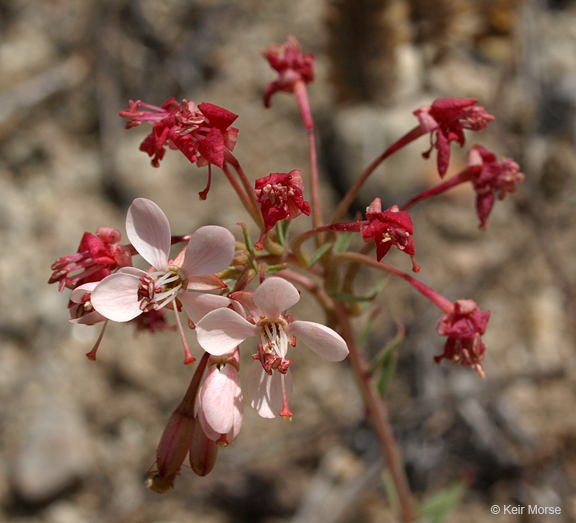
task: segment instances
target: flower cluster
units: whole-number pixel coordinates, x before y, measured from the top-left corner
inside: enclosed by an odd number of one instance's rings
[[[278,72],[278,77],[267,86],[264,96],[264,106],[270,107],[270,97],[278,91],[293,92],[297,82],[309,83],[314,80],[314,64],[315,60],[312,54],[304,54],[300,52],[300,46],[298,42],[294,37],[290,36],[285,44],[279,45],[270,45],[263,53],[264,57],[266,58],[273,69]]]
[[[465,143],[464,129],[479,131],[483,130],[488,122],[493,121],[494,117],[486,112],[483,107],[474,105],[479,101],[475,99],[444,98],[435,100],[431,105],[423,106],[414,112],[420,123],[420,127],[424,133],[431,133],[431,149],[423,154],[427,159],[434,147],[438,152],[437,160],[438,170],[441,177],[445,175],[448,168],[450,156],[450,142],[455,141],[462,147]]]
[[[127,118],[126,129],[138,126],[143,122],[153,124],[152,131],[143,141],[140,148],[152,158],[151,162],[154,167],[158,167],[166,152],[166,147],[180,150],[189,161],[199,166],[212,165],[223,168],[225,161],[229,161],[238,137],[238,129],[230,126],[236,120],[237,115],[225,109],[209,103],[201,103],[196,107],[195,102],[183,100],[181,105],[172,97],[160,107],[131,100],[129,108],[118,112],[121,117]],[[206,189],[199,194],[205,200],[210,187],[210,177]]]
[[[500,201],[516,191],[516,185],[524,180],[525,175],[519,171],[519,166],[513,159],[505,158],[498,163],[496,155],[490,152],[480,145],[476,145],[471,148],[468,157],[468,170],[472,177],[472,181],[477,197],[476,203],[477,213],[481,223],[481,228],[485,228],[487,219],[497,196]]]
[[[438,334],[442,336],[448,336],[442,355],[434,357],[434,361],[438,363],[443,359],[451,360],[455,364],[460,362],[462,366],[471,366],[481,377],[485,377],[485,372],[482,362],[484,358],[485,346],[481,338],[485,331],[490,315],[490,311],[480,311],[473,300],[459,300],[454,303],[453,311],[444,315],[440,320],[437,327]]]
[[[309,203],[303,199],[303,185],[300,170],[294,170],[289,173],[272,173],[268,176],[256,180],[255,188],[255,192],[258,199],[258,204],[264,220],[264,230],[262,236],[256,246],[262,249],[263,247],[262,242],[267,232],[271,230],[278,221],[283,220],[291,220],[303,213],[309,217],[311,210]]]
[[[302,343],[327,361],[338,362],[350,355],[351,366],[357,377],[379,440],[393,445],[373,379],[376,372],[389,376],[381,357],[369,363],[354,331],[353,317],[363,313],[375,295],[360,296],[355,293],[354,282],[361,266],[399,276],[444,312],[436,331],[447,338],[443,354],[433,357],[437,363],[444,359],[470,367],[484,378],[484,335],[491,312],[481,311],[473,300],[450,301],[411,275],[382,260],[393,247],[411,257],[413,273],[422,269],[415,261],[414,225],[407,210],[415,203],[441,193],[461,183],[471,182],[477,194],[477,211],[483,229],[495,200],[513,193],[524,177],[513,159],[497,160],[495,155],[477,144],[470,150],[467,169],[398,205],[392,205],[383,211],[381,198],[375,197],[363,217],[343,223],[351,205],[368,178],[386,158],[415,139],[430,134],[431,147],[423,156],[428,157],[436,148],[439,174],[443,178],[449,166],[451,141],[465,145],[464,130],[481,131],[493,118],[473,99],[443,98],[414,112],[420,124],[391,145],[364,170],[344,196],[330,222],[323,221],[315,133],[306,88],[314,78],[314,56],[301,53],[298,42],[291,36],[284,45],[269,47],[263,54],[278,76],[265,90],[264,103],[268,108],[271,96],[280,90],[295,95],[308,139],[310,167],[303,177],[300,168],[287,173],[272,173],[251,182],[232,153],[239,131],[231,126],[238,116],[214,104],[169,99],[160,107],[137,101],[118,114],[127,119],[126,129],[149,123],[153,129],[140,146],[158,168],[167,148],[180,150],[191,163],[209,167],[207,188],[199,194],[202,200],[207,198],[213,165],[223,171],[261,235],[253,245],[247,225],[241,223],[245,243],[237,242],[230,230],[209,224],[186,236],[173,236],[167,216],[154,201],[136,198],[126,213],[127,245],[120,245],[120,232],[106,227],[84,235],[76,253],[56,260],[49,282],[70,290],[69,322],[87,325],[103,324],[99,339],[87,356],[94,360],[108,322],[134,322],[138,330],[177,330],[184,349],[184,364],[195,365],[188,390],[169,419],[158,445],[155,468],[148,480],[149,488],[161,494],[171,489],[187,456],[192,469],[202,477],[213,469],[219,449],[233,443],[239,435],[244,415],[244,391],[251,406],[264,418],[293,418],[289,405],[294,388],[288,349]],[[287,312],[301,300],[296,285],[312,294],[340,334],[323,324],[295,319]],[[311,216],[312,228],[290,239],[289,222],[302,215]],[[193,329],[200,349],[193,356],[183,324]],[[247,339],[256,338],[243,361],[242,346]],[[302,244],[313,238],[317,249],[307,253]],[[400,499],[406,514],[410,513],[410,499]],[[360,234],[364,243],[354,240],[342,231]],[[139,254],[143,268],[134,267],[131,259]],[[248,374],[243,380],[241,366],[250,361]],[[185,244],[172,259],[172,245]],[[310,203],[304,199],[305,180],[310,191]],[[402,481],[404,474],[397,470],[394,481]],[[400,485],[398,493],[406,493],[409,487]],[[385,455],[398,455],[393,449]]]

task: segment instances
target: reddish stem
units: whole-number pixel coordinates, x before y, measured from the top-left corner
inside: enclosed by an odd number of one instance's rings
[[[255,209],[253,202],[248,198],[246,194],[242,189],[233,175],[230,171],[225,163],[222,169],[232,186],[238,195],[243,205],[250,215],[255,222],[261,227],[260,221],[261,219],[260,212],[257,207]]]
[[[346,342],[349,350],[349,360],[354,372],[357,377],[361,393],[367,409],[367,414],[370,419],[388,469],[394,483],[401,511],[401,520],[406,523],[413,521],[416,515],[413,508],[412,498],[399,448],[391,426],[386,405],[379,395],[377,390],[370,376],[370,367],[364,356],[362,349],[357,344],[355,335],[346,310],[343,304],[336,300],[336,311],[342,335]]]
[[[405,211],[412,207],[415,203],[442,193],[459,184],[463,183],[472,179],[474,175],[467,168],[459,173],[439,184],[416,195],[405,202],[398,208]]]
[[[392,154],[403,147],[426,133],[419,125],[406,134],[394,143],[388,148],[368,166],[350,188],[338,206],[333,216],[332,223],[340,222],[345,219],[347,212],[357,196],[360,190],[370,176],[385,159]]]
[[[255,191],[242,168],[241,167],[237,159],[230,153],[228,158],[229,162],[234,168],[239,178],[254,209],[254,213],[257,218],[255,218],[256,223],[262,228],[264,227],[264,222],[260,210],[257,197]]]
[[[315,228],[320,227],[323,223],[322,211],[319,184],[319,175],[317,155],[317,149],[314,126],[305,83],[303,80],[297,80],[294,85],[294,93],[296,97],[303,122],[307,130],[308,135],[310,173],[311,206],[312,210],[312,221]],[[318,237],[318,244],[323,244],[323,238]]]
[[[453,305],[451,301],[418,280],[397,268],[385,262],[376,260],[365,255],[351,252],[335,253],[332,258],[334,262],[342,262],[347,261],[355,263],[360,263],[370,267],[375,268],[381,271],[393,274],[402,278],[409,282],[412,286],[427,298],[444,312],[449,313],[453,312]]]

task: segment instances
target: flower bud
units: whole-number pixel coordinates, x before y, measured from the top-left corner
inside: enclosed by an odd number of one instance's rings
[[[201,425],[198,420],[195,420],[189,447],[189,455],[190,465],[193,471],[199,476],[203,477],[210,473],[216,463],[218,451],[218,445],[204,434]]]

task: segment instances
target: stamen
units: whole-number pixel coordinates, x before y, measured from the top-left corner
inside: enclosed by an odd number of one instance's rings
[[[96,353],[99,347],[101,342],[108,323],[108,320],[106,320],[103,326],[99,336],[96,342],[91,351],[89,351],[86,355],[87,358],[92,361],[96,361]]]
[[[187,342],[178,313],[177,308],[174,309],[176,317],[176,321],[181,338],[185,354],[184,364],[189,365],[193,364],[196,360],[191,354]]]

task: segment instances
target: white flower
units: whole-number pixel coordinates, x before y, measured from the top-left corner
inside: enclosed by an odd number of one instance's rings
[[[290,283],[278,277],[272,277],[263,282],[253,294],[253,300],[249,299],[249,293],[243,293],[241,302],[249,311],[254,323],[249,322],[241,315],[230,309],[218,309],[209,313],[198,322],[196,330],[199,344],[211,355],[222,355],[232,350],[247,338],[258,335],[261,345],[248,376],[247,391],[252,405],[262,417],[272,418],[279,414],[284,417],[290,417],[287,403],[292,392],[292,382],[289,367],[290,361],[285,359],[290,341],[295,336],[315,352],[329,361],[341,361],[348,355],[348,349],[344,340],[335,331],[321,324],[305,321],[293,321],[283,313],[299,301],[300,296],[298,290]]]
[[[221,280],[214,274],[227,268],[235,254],[235,239],[227,229],[216,226],[201,227],[191,235],[188,244],[171,264],[169,259],[171,232],[168,220],[160,208],[150,200],[139,198],[132,203],[127,213],[126,226],[127,235],[132,245],[141,256],[152,265],[153,272],[148,272],[132,267],[126,267],[103,279],[92,291],[91,302],[95,310],[106,318],[120,323],[134,319],[143,312],[171,306],[175,309],[177,323],[185,350],[185,364],[195,362],[189,351],[177,310],[171,303],[177,298],[190,319],[195,323],[207,313],[215,308],[229,306],[231,299],[221,296],[189,292],[193,290],[211,290],[224,286]]]

